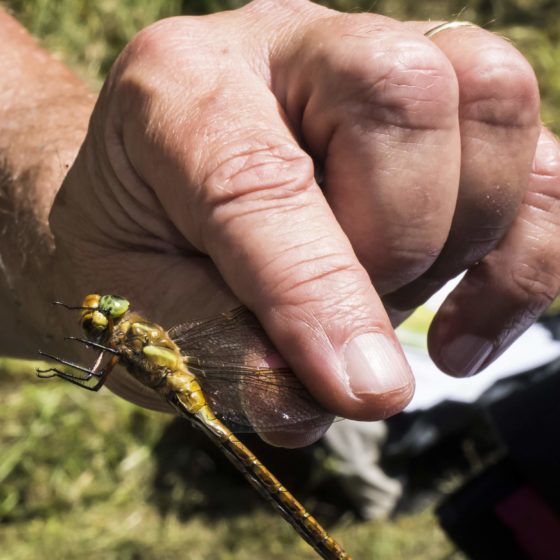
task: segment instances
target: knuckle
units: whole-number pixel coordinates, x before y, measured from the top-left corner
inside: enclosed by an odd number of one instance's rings
[[[201,33],[203,25],[194,18],[188,17],[173,17],[160,20],[148,26],[136,34],[128,44],[121,55],[129,62],[138,62],[144,65],[146,60],[150,62],[165,60],[169,58],[170,50],[181,48],[184,53],[197,52],[193,49],[184,49]],[[190,37],[191,41],[185,41],[186,37]]]
[[[160,91],[165,87],[176,88],[180,84],[183,91],[188,93],[189,89],[203,80],[204,74],[196,69],[208,66],[208,57],[214,56],[215,47],[210,44],[208,38],[210,31],[208,23],[201,18],[181,16],[161,20],[145,28],[135,35],[120,54],[110,73],[109,83],[125,96],[130,93],[143,94],[146,99],[155,91]]]
[[[469,55],[469,65],[459,73],[459,79],[461,86],[461,113],[463,117],[496,126],[515,127],[524,127],[533,126],[538,123],[540,106],[538,86],[533,70],[523,56],[508,44],[500,44],[475,51]]]
[[[117,121],[119,114],[145,114],[150,112],[156,100],[165,98],[172,107],[186,104],[186,100],[202,87],[204,74],[197,70],[208,63],[203,60],[208,56],[205,39],[207,25],[189,17],[175,17],[158,21],[139,32],[127,45],[119,56],[110,73],[106,85],[107,92],[114,94],[117,102],[115,106]]]
[[[309,257],[289,253],[283,254],[267,265],[275,270],[275,285],[271,287],[271,293],[276,292],[284,301],[325,303],[325,294],[332,298],[332,304],[338,307],[348,305],[349,298],[354,299],[352,295],[360,292],[366,275],[359,265],[343,254],[327,253],[321,250],[322,254]],[[321,285],[321,289],[317,289],[317,285]]]
[[[364,269],[346,257],[338,254],[325,255],[321,258],[305,259],[297,259],[288,265],[282,275],[282,261],[270,264],[278,281],[269,286],[266,292],[267,304],[304,310],[316,309],[323,317],[343,317],[351,323],[354,329],[372,320],[364,310],[364,301],[368,301],[371,296],[371,283]]]
[[[200,192],[204,206],[211,210],[228,205],[270,202],[293,198],[308,191],[314,184],[314,167],[311,158],[294,144],[281,138],[270,137],[266,139],[261,138],[250,146],[237,143],[233,145],[221,145],[218,152],[212,155],[217,163],[201,178],[200,183],[203,187]],[[247,133],[244,138],[250,138],[253,134]]]
[[[345,71],[353,97],[351,105],[358,116],[380,124],[412,129],[429,129],[444,128],[455,125],[459,100],[457,80],[451,64],[437,48],[422,37],[410,36],[401,33],[396,39],[390,35],[382,42],[372,39],[363,57],[356,57],[354,53],[350,53],[351,61],[347,63]]]
[[[219,146],[218,150],[209,156],[215,164],[208,166],[207,160],[203,164],[204,168],[193,183],[200,186],[192,192],[192,206],[196,211],[191,213],[205,245],[220,237],[219,232],[235,231],[240,223],[266,224],[268,229],[273,226],[280,232],[289,216],[304,208],[312,208],[316,206],[313,202],[317,195],[318,188],[314,181],[313,162],[308,155],[290,142],[276,137],[265,140],[261,137],[248,148],[246,144],[238,143],[231,145],[214,144]]]
[[[415,40],[399,43],[396,49],[384,54],[391,62],[385,73],[367,91],[366,103],[372,110],[371,116],[384,122],[407,128],[425,128],[430,129],[442,126],[445,120],[456,117],[458,102],[458,95],[455,77],[447,63],[439,53],[434,53],[431,45],[425,45]]]
[[[415,129],[431,129],[455,126],[459,101],[458,86],[454,69],[447,57],[430,41],[391,19],[369,14],[342,14],[321,20],[321,25],[310,28],[310,44],[317,44],[315,66],[326,68],[319,77],[325,84],[325,91],[331,92],[332,76],[337,76],[336,91],[329,99],[329,103],[340,106],[363,125],[370,121],[375,125],[384,125]]]

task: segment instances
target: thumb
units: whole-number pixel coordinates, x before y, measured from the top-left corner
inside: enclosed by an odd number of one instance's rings
[[[275,149],[268,152],[266,166],[260,167],[258,186],[249,171],[235,177],[241,191],[246,181],[256,186],[250,192],[215,209],[206,247],[224,278],[239,298],[255,312],[280,353],[316,398],[327,408],[342,416],[363,420],[380,419],[401,410],[412,396],[413,382],[411,373],[384,309],[366,273],[314,181],[311,161],[295,147],[284,144],[279,151],[293,151],[288,163]],[[255,153],[262,153],[263,145],[255,147]],[[261,199],[265,191],[266,203]]]
[[[314,179],[312,162],[285,131],[271,132],[272,126],[266,131],[251,131],[248,141],[228,144],[227,156],[217,161],[207,161],[206,179],[199,195],[193,195],[189,188],[171,203],[165,204],[176,216],[174,222],[192,243],[210,256],[226,282],[241,301],[254,311],[279,352],[310,391],[326,408],[342,416],[362,420],[380,419],[401,410],[412,396],[413,382],[411,373],[384,309],[368,275],[359,262]],[[207,150],[216,153],[215,146]]]

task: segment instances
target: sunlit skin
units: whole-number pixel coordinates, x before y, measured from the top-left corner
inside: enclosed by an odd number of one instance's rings
[[[196,370],[204,374],[204,357],[186,355],[168,332],[158,325],[145,320],[141,315],[129,310],[129,301],[119,296],[89,294],[78,309],[83,310],[79,321],[87,339],[75,339],[102,351],[93,368],[89,370],[49,355],[43,354],[67,366],[65,370],[54,368],[37,371],[40,377],[57,376],[93,391],[100,390],[116,363],[122,364],[132,376],[145,386],[155,391],[195,426],[203,431],[217,445],[248,480],[281,514],[321,557],[330,560],[341,560],[351,558],[340,546],[214,413],[199,382]],[[285,368],[253,368],[240,364],[228,364],[227,361],[220,364],[224,375],[231,375],[234,382],[236,373],[243,373],[247,379],[253,375],[257,383],[268,385],[273,392],[283,380],[290,379],[291,384],[300,382]],[[222,317],[221,324],[235,327],[238,320],[241,332],[251,321],[251,314],[242,308]],[[314,404],[303,387],[299,385],[300,398],[309,399],[305,410],[316,412],[319,423],[328,424],[331,417]],[[210,320],[196,325],[208,325],[208,342],[213,345],[212,328],[217,320]],[[189,327],[178,327],[171,332],[186,339],[189,334]],[[286,422],[296,422],[299,416],[285,413]],[[236,331],[224,327],[224,347],[228,342],[228,332]],[[303,423],[302,429],[309,429],[310,416]],[[246,331],[243,344],[251,343]],[[209,360],[209,368],[216,367],[217,362]],[[108,362],[104,360],[104,354],[112,354]],[[86,375],[78,375],[67,368],[82,372]],[[271,423],[264,430],[274,429]],[[296,408],[298,395],[294,393]],[[196,327],[190,331],[196,336]]]
[[[428,339],[431,355],[440,369],[461,377],[482,371],[532,322],[558,292],[560,273],[560,151],[558,141],[540,125],[538,86],[532,68],[512,44],[482,28],[461,27],[425,37],[440,21],[401,22],[372,13],[343,14],[304,0],[254,0],[242,8],[206,17],[178,17],[157,22],[134,37],[113,67],[92,114],[94,96],[66,67],[39,47],[12,18],[0,10],[0,130],[0,177],[5,177],[0,216],[0,309],[7,320],[0,326],[2,351],[28,358],[47,336],[61,340],[66,317],[47,308],[54,296],[76,302],[87,290],[129,294],[158,323],[168,327],[190,317],[211,316],[242,303],[255,313],[280,353],[318,401],[334,414],[358,420],[378,420],[402,410],[412,395],[413,380],[392,328],[448,279],[469,271],[435,316]],[[138,404],[161,408],[161,399],[118,370],[111,375],[107,387]],[[320,168],[321,185],[314,180]]]

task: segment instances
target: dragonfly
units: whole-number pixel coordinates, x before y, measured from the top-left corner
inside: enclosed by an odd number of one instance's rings
[[[174,327],[168,331],[131,310],[128,299],[115,295],[88,294],[80,306],[69,306],[61,302],[54,302],[69,309],[81,311],[80,322],[85,337],[67,337],[100,352],[93,366],[88,368],[40,351],[42,356],[63,366],[37,370],[38,376],[43,378],[58,377],[92,391],[101,389],[114,367],[119,363],[139,382],[156,392],[179,413],[210,438],[262,496],[274,506],[282,516],[324,560],[352,560],[337,542],[238,438],[231,431],[284,432],[296,431],[333,422],[333,417],[316,402],[289,368],[259,366],[275,350],[255,317],[245,306],[212,318],[189,322]]]

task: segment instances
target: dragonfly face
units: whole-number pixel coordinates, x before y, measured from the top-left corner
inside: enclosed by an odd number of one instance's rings
[[[81,315],[80,324],[89,340],[97,340],[101,339],[110,326],[123,316],[129,307],[129,302],[125,298],[114,295],[109,295],[89,294],[85,298],[82,304],[84,310]]]

